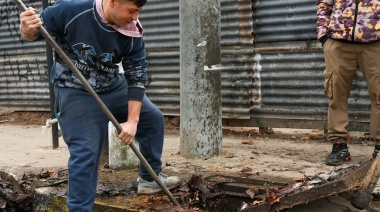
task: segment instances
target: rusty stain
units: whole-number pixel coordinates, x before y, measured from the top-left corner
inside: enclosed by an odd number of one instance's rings
[[[252,1],[250,0],[238,0],[238,13],[239,19],[238,17],[239,25],[239,31],[240,39],[241,37],[243,43],[249,44],[253,44],[254,37],[253,34],[253,28],[251,16],[252,11],[251,6],[252,8]],[[249,21],[247,21],[247,18],[249,18]],[[249,25],[247,24],[252,23]]]

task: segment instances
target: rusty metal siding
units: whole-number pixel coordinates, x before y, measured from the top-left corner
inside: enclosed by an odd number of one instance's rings
[[[327,104],[323,89],[323,75],[321,70],[323,70],[323,57],[317,52],[296,52],[288,53],[257,53],[256,58],[256,63],[260,64],[261,68],[260,70],[261,82],[262,100],[258,106],[253,108],[252,116],[266,118],[284,118],[297,119],[301,118],[314,119],[320,119],[325,118],[324,111],[320,108],[326,108]]]
[[[328,100],[324,93],[323,83],[324,83],[323,71],[325,67],[323,51],[320,44],[316,39],[316,1],[312,0],[288,0],[286,1],[253,1],[253,10],[255,49],[254,47],[256,68],[254,71],[260,75],[261,100],[259,105],[254,106],[251,111],[251,118],[301,119],[306,120],[327,120],[327,112]],[[370,102],[366,85],[362,73],[358,70],[349,99],[349,113],[351,121],[365,122],[369,122]]]
[[[250,107],[258,103],[260,99],[259,88],[257,77],[253,72],[254,58],[253,50],[252,19],[252,5],[251,1],[245,0],[221,0],[221,31],[222,63],[222,109],[224,118],[250,118]],[[148,72],[148,86],[146,92],[148,96],[162,111],[166,115],[173,115],[178,116],[180,113],[180,92],[179,37],[179,0],[173,0],[164,1],[160,0],[152,1],[151,1],[144,7],[144,11],[140,13],[140,20],[144,27],[147,53],[147,58],[149,63]]]
[[[254,73],[254,67],[253,38],[252,2],[247,0],[221,0],[221,37],[222,59],[222,108],[223,118],[238,119],[250,119],[250,109],[253,105],[257,105],[260,101],[261,97],[260,84],[260,76]]]
[[[324,56],[320,45],[315,36],[316,18],[316,1],[310,0],[261,1],[255,0],[221,0],[222,93],[222,110],[224,119],[253,120],[257,118],[285,120],[296,120],[325,121],[327,117],[327,98],[324,93],[323,84]],[[10,1],[0,2],[0,74],[0,106],[9,107],[19,110],[49,110],[45,45],[44,41],[31,43],[22,41],[18,33],[18,9]],[[179,24],[179,0],[150,0],[139,16],[145,31],[146,50],[149,64],[147,94],[152,101],[167,115],[179,116],[180,105]],[[349,99],[351,120],[369,122],[370,103],[365,81],[359,70]],[[26,1],[26,4],[42,9],[41,1]]]
[[[140,14],[139,18],[144,28],[144,38],[146,46],[148,64],[148,76],[146,93],[152,102],[156,104],[165,115],[170,115],[179,116],[180,104],[180,93],[179,48],[179,0],[152,0],[147,2]]]
[[[316,17],[317,1],[313,0],[291,0],[273,1],[253,0],[253,12],[255,42],[259,43],[266,42],[284,42],[306,40],[316,40]]]
[[[21,111],[49,111],[49,96],[47,70],[45,41],[33,42],[33,43],[22,40],[19,33],[19,10],[15,4],[11,1],[3,1],[0,4],[0,15],[1,13],[0,25],[0,107],[5,107]],[[37,8],[38,10],[42,9],[42,1],[24,1],[25,5]]]
[[[249,118],[250,105],[258,104],[260,99],[259,88],[257,77],[253,72],[253,65],[254,63],[252,51],[253,46],[252,25],[252,13],[250,1],[230,1],[221,1],[222,11],[221,10],[222,28],[221,40],[222,50],[222,58],[223,116],[229,118]],[[149,62],[147,94],[154,103],[162,110],[165,115],[179,115],[179,4],[178,0],[170,0],[166,1],[151,1],[144,8],[144,12],[141,13],[140,18],[145,30],[144,38],[146,42],[147,56]],[[16,58],[25,58],[21,62],[32,64],[44,61],[44,42],[30,43],[16,40],[8,46],[2,42],[2,48],[9,54],[17,55]],[[10,3],[5,7],[14,14],[13,27],[9,27],[12,32],[18,37],[17,20],[18,11],[16,7]],[[12,101],[6,101],[10,103],[1,105],[20,109],[17,104],[13,105]],[[24,110],[35,110],[36,106],[25,106]],[[32,1],[32,7],[41,8],[41,5]],[[36,86],[31,84],[26,87],[31,87],[30,92]],[[16,73],[12,78],[17,78],[20,74]],[[17,46],[16,50],[10,48],[10,46]],[[39,90],[44,90],[43,82]],[[15,92],[5,89],[1,89],[6,92]],[[41,51],[34,52],[35,47]],[[45,110],[48,110],[48,105],[45,105]],[[21,54],[20,50],[26,50]],[[33,58],[35,61],[28,61]],[[14,63],[18,64],[19,59]],[[4,63],[8,62],[5,58]],[[38,55],[43,58],[39,59]]]
[[[159,51],[162,47],[166,51],[171,48],[178,50],[179,46],[179,0],[149,0],[140,13],[139,18],[143,26],[144,30],[144,39],[146,43],[146,48],[149,50],[154,50]]]

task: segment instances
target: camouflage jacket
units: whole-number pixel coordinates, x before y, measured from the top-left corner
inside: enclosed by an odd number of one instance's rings
[[[330,38],[362,43],[366,43],[380,40],[380,0],[318,0],[317,9],[317,38],[319,39],[325,35]]]

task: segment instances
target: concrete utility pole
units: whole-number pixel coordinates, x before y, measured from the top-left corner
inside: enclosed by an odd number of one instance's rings
[[[221,75],[220,70],[221,58],[220,35],[220,4],[219,0],[180,0],[180,106],[181,116],[180,129],[181,141],[180,152],[182,156],[191,158],[210,157],[221,154],[222,150],[222,120],[221,97]]]

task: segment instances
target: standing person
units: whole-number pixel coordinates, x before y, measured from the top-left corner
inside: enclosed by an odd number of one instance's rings
[[[322,44],[325,56],[326,68],[324,72],[325,84],[324,82],[325,92],[329,99],[328,114],[328,139],[334,142],[331,154],[326,158],[325,163],[328,165],[339,165],[351,159],[346,141],[350,138],[347,128],[349,123],[348,116],[348,99],[356,73],[357,67],[361,70],[367,83],[371,104],[370,133],[371,137],[375,142],[375,147],[372,156],[375,158],[380,149],[380,61],[379,57],[380,53],[380,0],[343,0],[339,1],[331,0],[318,0],[317,11],[317,37]]]
[[[50,34],[56,38],[57,42],[86,79],[122,126],[122,131],[117,136],[126,144],[130,144],[135,137],[139,143],[141,152],[162,182],[169,189],[176,187],[181,183],[181,179],[175,176],[169,177],[161,173],[162,163],[161,159],[164,137],[164,122],[163,115],[159,109],[149,101],[145,94],[146,74],[147,64],[143,38],[143,29],[138,19],[139,12],[147,0],[58,0],[54,5],[37,14],[35,9],[31,8],[20,14],[20,29],[22,37],[29,41],[34,41],[42,38],[36,27],[43,25]],[[67,197],[67,204],[70,211],[92,211],[97,185],[99,159],[107,132],[108,118],[94,99],[85,89],[80,81],[67,66],[57,53],[50,78],[55,87],[57,117],[62,131],[63,137],[69,148],[70,156],[68,163],[69,177],[69,189]],[[140,162],[138,194],[153,194],[162,190],[154,181],[144,166]],[[121,61],[125,74],[120,74],[118,65]]]

